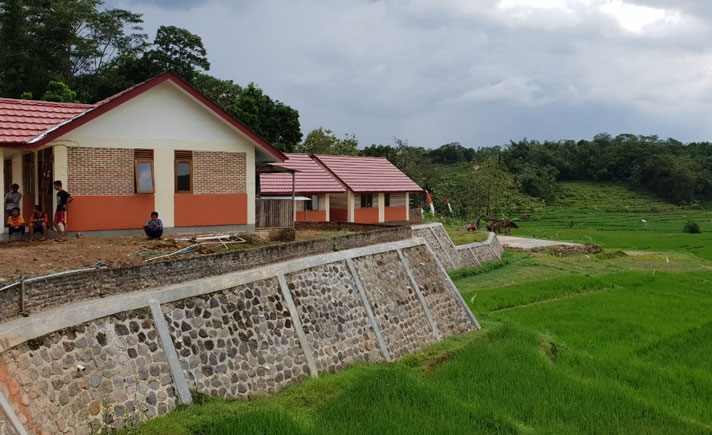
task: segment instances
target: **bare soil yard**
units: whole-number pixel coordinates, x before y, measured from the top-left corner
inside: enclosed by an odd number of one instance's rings
[[[64,242],[56,242],[52,240],[41,242],[18,241],[0,244],[0,286],[16,281],[23,273],[25,277],[42,276],[58,272],[83,268],[102,267],[112,268],[143,264],[150,258],[165,254],[171,253],[195,243],[191,241],[177,241],[172,238],[186,237],[179,235],[172,235],[161,240],[148,240],[142,237],[84,238],[71,238]],[[253,233],[243,235],[248,242],[228,245],[230,250],[247,249],[277,243],[266,238],[261,238]],[[347,231],[331,231],[297,230],[295,240],[303,240],[347,234]],[[192,255],[201,255],[228,251],[220,243],[209,245],[201,245]],[[182,257],[173,256],[153,261],[164,261]]]

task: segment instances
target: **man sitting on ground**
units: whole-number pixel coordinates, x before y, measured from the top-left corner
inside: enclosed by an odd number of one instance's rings
[[[144,226],[144,230],[146,235],[149,239],[160,239],[162,235],[163,231],[163,226],[162,222],[158,217],[158,213],[154,211],[151,214],[151,219],[147,221]]]
[[[35,205],[33,212],[30,218],[29,229],[30,241],[34,241],[34,233],[42,233],[41,241],[47,240],[48,222],[48,218],[47,214],[43,211],[40,205]]]
[[[20,214],[20,209],[17,207],[12,210],[11,214],[8,218],[7,222],[9,230],[9,235],[8,240],[11,240],[13,234],[18,233],[20,234],[20,240],[24,239],[25,228],[26,224],[24,218]]]

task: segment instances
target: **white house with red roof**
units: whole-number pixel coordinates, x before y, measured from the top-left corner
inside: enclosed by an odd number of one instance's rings
[[[1,181],[5,192],[15,182],[23,194],[22,215],[29,216],[33,203],[42,204],[50,216],[57,204],[51,181],[59,179],[74,198],[68,209],[68,230],[82,232],[112,230],[140,229],[153,210],[157,211],[165,227],[186,230],[209,227],[236,229],[254,229],[257,172],[260,166],[287,160],[284,155],[174,74],[165,73],[93,105],[69,104],[0,98],[0,154],[3,160]]]
[[[333,176],[306,154],[292,153],[285,153],[287,160],[278,164],[279,167],[286,168],[294,171],[294,191],[292,187],[292,175],[288,173],[260,173],[259,195],[263,198],[289,197],[293,194],[298,197],[295,206],[295,221],[324,222],[330,221],[330,196],[336,194],[344,194],[347,190]]]
[[[422,192],[422,188],[385,158],[372,157],[320,155],[315,155],[312,159],[336,178],[346,190],[343,194],[331,194],[329,204],[330,221],[338,221],[360,223],[374,223],[403,222],[408,221],[409,197],[411,193]]]

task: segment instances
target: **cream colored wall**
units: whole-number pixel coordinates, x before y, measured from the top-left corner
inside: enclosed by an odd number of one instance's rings
[[[378,193],[378,219],[379,223],[381,223],[385,221],[385,194],[383,193]]]
[[[243,133],[226,122],[171,82],[164,82],[83,125],[47,145],[106,148],[154,149],[154,174],[156,186],[155,200],[156,208],[166,227],[174,226],[174,150],[212,151],[219,152],[240,152],[246,154],[247,224],[255,224],[255,166],[257,145]],[[66,151],[65,147],[63,178],[58,177],[59,173],[54,176],[66,183]],[[260,160],[264,160],[265,151],[259,148]],[[55,160],[55,171],[59,168]],[[277,161],[271,157],[269,161]]]

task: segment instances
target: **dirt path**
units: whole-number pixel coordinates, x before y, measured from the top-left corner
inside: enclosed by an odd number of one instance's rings
[[[584,245],[575,243],[527,238],[508,236],[498,235],[497,237],[502,245],[506,248],[531,249],[536,249],[549,247],[560,246],[583,247]]]

